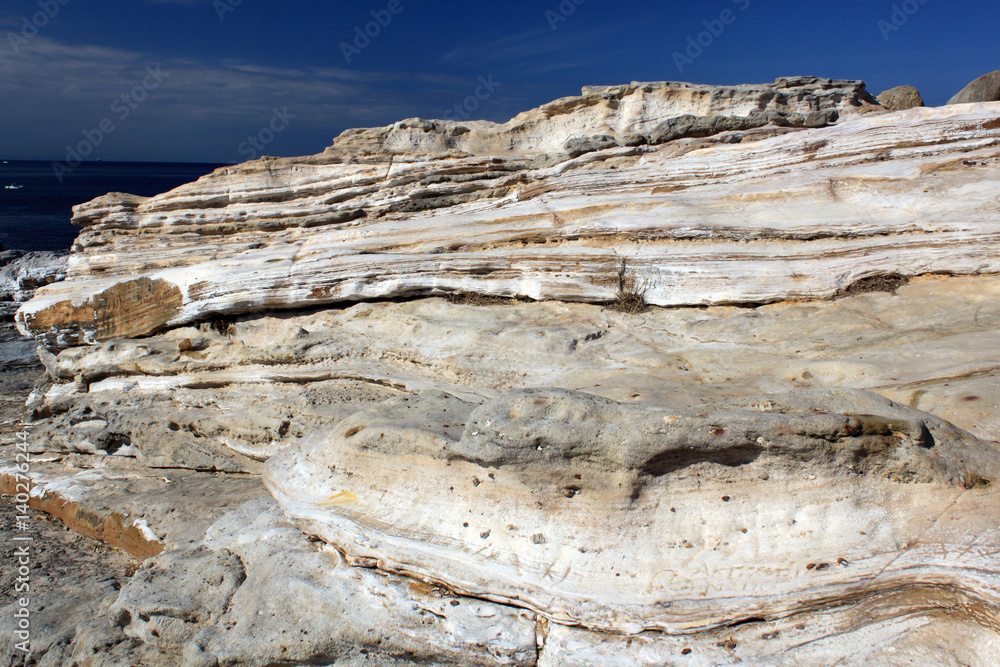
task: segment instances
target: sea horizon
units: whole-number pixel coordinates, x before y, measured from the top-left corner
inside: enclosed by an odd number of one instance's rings
[[[179,187],[228,164],[195,162],[85,161],[57,175],[53,167],[56,161],[34,160],[13,160],[0,158],[0,243],[7,250],[40,251],[66,250],[71,247],[79,231],[70,221],[73,207],[112,192],[123,192],[137,196],[150,197]]]

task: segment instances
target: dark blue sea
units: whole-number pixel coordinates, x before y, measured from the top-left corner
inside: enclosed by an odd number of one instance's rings
[[[151,196],[165,192],[192,181],[224,165],[210,164],[86,162],[58,180],[50,162],[0,161],[0,241],[6,249],[20,249],[28,251],[69,249],[80,229],[70,224],[72,206],[83,203],[110,192],[122,192],[142,196]],[[15,190],[5,189],[12,184],[24,186]]]

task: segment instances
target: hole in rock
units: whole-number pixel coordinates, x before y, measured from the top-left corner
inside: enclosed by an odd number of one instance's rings
[[[131,437],[125,434],[112,433],[107,435],[105,442],[106,446],[106,450],[108,454],[114,454],[124,447],[127,447],[131,445]]]
[[[642,473],[656,477],[664,476],[702,462],[713,463],[729,467],[740,467],[754,462],[761,455],[761,448],[753,446],[744,446],[713,450],[683,449],[670,450],[663,452],[649,460],[642,468]]]

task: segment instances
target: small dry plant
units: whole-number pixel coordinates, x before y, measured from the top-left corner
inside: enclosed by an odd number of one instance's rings
[[[636,314],[646,312],[650,309],[646,301],[646,295],[651,286],[646,278],[640,278],[630,266],[625,258],[619,258],[617,273],[617,285],[615,299],[610,308],[617,311],[629,314]]]
[[[490,295],[485,295],[473,292],[457,292],[447,294],[445,297],[450,303],[462,305],[482,306],[497,305],[511,305],[519,303],[522,300],[514,297],[505,297]]]

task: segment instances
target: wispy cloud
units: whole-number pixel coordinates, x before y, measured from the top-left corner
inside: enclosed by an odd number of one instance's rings
[[[537,28],[485,41],[469,41],[457,47],[443,56],[442,61],[449,64],[465,62],[491,63],[509,76],[529,77],[548,73],[589,67],[607,63],[607,58],[604,50],[591,48],[595,44],[607,43],[635,29],[642,24],[636,20],[629,20],[594,28],[574,30],[570,24],[555,32],[544,21],[540,20]],[[579,53],[593,53],[593,56],[581,57]]]
[[[430,73],[392,72],[363,72],[334,68],[280,68],[233,60],[210,62],[188,59],[157,59],[145,53],[99,46],[67,44],[38,35],[15,56],[0,57],[0,116],[4,125],[15,131],[0,134],[0,150],[6,155],[41,149],[57,158],[85,132],[110,115],[112,104],[141,82],[150,63],[156,61],[168,77],[103,144],[96,158],[183,159],[177,146],[197,144],[202,154],[237,157],[236,148],[248,133],[256,131],[272,114],[275,106],[286,106],[296,114],[296,121],[272,148],[278,154],[320,152],[340,130],[350,127],[380,125],[416,115],[433,115],[468,88],[468,78]],[[441,103],[428,108],[427,91],[436,91]]]

